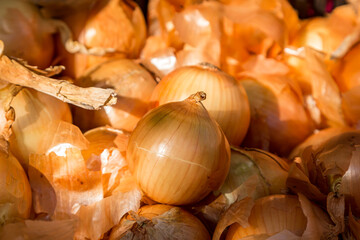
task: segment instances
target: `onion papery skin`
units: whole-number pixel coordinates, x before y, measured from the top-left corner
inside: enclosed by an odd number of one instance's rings
[[[360,164],[360,131],[355,130],[340,134],[331,138],[313,150],[311,158],[305,158],[305,163],[309,166],[317,166],[309,168],[308,176],[312,184],[318,187],[321,192],[326,195],[330,192],[346,196],[345,197],[347,209],[351,205],[351,211],[355,216],[360,217],[360,181],[357,167],[358,168]]]
[[[147,205],[140,208],[137,213],[135,219],[130,215],[128,215],[122,219],[119,225],[113,229],[109,239],[111,240],[122,239],[154,239],[160,240],[171,239],[178,240],[183,239],[206,240],[210,240],[211,238],[205,227],[201,222],[201,221],[191,214],[184,210],[178,207],[168,206],[170,205],[155,204],[157,205]],[[123,231],[122,226],[127,226],[125,224],[131,222],[136,225],[124,232]]]
[[[127,159],[129,166],[140,187],[148,197],[158,202],[167,204],[180,205],[195,203],[203,198],[212,191],[218,189],[224,181],[229,170],[230,160],[230,149],[225,136],[219,126],[210,116],[202,104],[191,98],[180,102],[172,102],[158,107],[152,110],[142,118],[130,136],[127,152]]]
[[[115,57],[132,58],[136,58],[139,56],[141,49],[145,43],[146,33],[146,26],[144,17],[141,10],[135,2],[131,0],[108,0],[97,2],[90,11],[86,9],[62,18],[69,25],[76,40],[88,47],[114,48],[115,52],[104,56],[92,56],[80,53],[72,54],[65,50],[61,43],[59,43],[59,55],[62,60],[60,63],[66,67],[64,73],[72,78],[76,79],[82,75],[87,69],[100,63]]]
[[[41,139],[46,132],[48,124],[53,121],[60,120],[71,122],[72,118],[68,104],[65,103],[55,98],[40,92],[31,89],[23,88],[12,101],[11,105],[15,110],[16,115],[15,120],[12,126],[13,133],[10,139],[10,148],[12,152],[23,166],[26,167],[29,160],[29,154],[37,152]]]
[[[358,44],[354,47],[343,57],[335,68],[333,72],[334,77],[338,85],[341,92],[346,92],[350,90],[355,87],[360,85],[360,70],[358,66],[359,59],[360,53],[360,44]]]
[[[296,196],[286,195],[272,195],[257,200],[252,210],[248,220],[249,222],[249,227],[245,228],[236,223],[231,226],[225,240],[234,240],[252,236],[257,239],[255,235],[259,236],[264,235],[268,237],[284,230],[290,231],[300,237],[306,229],[307,220],[303,212],[299,201]]]
[[[21,58],[26,61],[31,65],[41,68],[46,68],[50,66],[54,53],[54,46],[55,44],[51,28],[49,28],[45,20],[41,15],[39,9],[26,1],[14,0],[12,1],[0,1],[0,38],[4,43],[5,47],[4,50],[4,54],[11,57]]]
[[[249,99],[251,116],[250,126],[242,146],[258,148],[283,156],[287,156],[293,148],[311,134],[313,126],[312,122],[301,101],[297,94],[287,82],[281,77],[270,77],[257,80],[252,78],[242,79],[241,82],[245,89]]]
[[[5,223],[16,221],[29,218],[32,201],[32,197],[30,185],[26,174],[19,162],[11,153],[9,155],[1,150],[0,153],[0,226]]]
[[[128,131],[132,131],[142,116],[148,111],[151,95],[157,83],[150,74],[143,68],[131,60],[127,59],[113,59],[95,66],[87,71],[78,81],[78,85],[85,87],[91,87],[114,88],[117,94],[117,103],[114,105],[106,106],[100,110],[94,111],[85,110],[81,108],[74,108],[74,123],[84,131],[101,126],[109,125],[115,128],[122,129]]]
[[[199,91],[203,91],[207,93],[207,99],[203,104],[211,116],[218,122],[225,134],[230,144],[235,145],[240,145],[248,129],[250,118],[250,111],[248,99],[244,89],[234,78],[215,67],[209,64],[201,64],[196,66],[188,66],[179,68],[169,74],[162,79],[156,87],[151,97],[152,107],[155,107],[170,102],[183,100],[193,93]]]

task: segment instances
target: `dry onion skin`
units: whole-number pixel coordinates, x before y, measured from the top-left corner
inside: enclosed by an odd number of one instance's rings
[[[332,137],[320,145],[313,148],[309,147],[302,153],[301,158],[297,159],[291,167],[287,185],[292,191],[302,193],[310,199],[318,202],[324,205],[327,204],[327,209],[330,214],[341,215],[336,217],[340,223],[345,214],[340,211],[348,211],[350,207],[355,217],[360,216],[359,177],[358,179],[357,168],[359,163],[360,151],[359,147],[360,137],[360,132],[357,130],[345,132]],[[329,208],[329,198],[333,204]],[[341,198],[345,201],[341,203]]]
[[[72,118],[69,106],[65,103],[55,98],[40,92],[31,89],[23,88],[13,100],[11,105],[15,109],[16,115],[15,121],[12,127],[13,133],[10,139],[10,146],[11,150],[23,166],[27,166],[30,153],[37,153],[40,140],[43,136],[48,131],[47,127],[52,121],[61,120],[71,122]]]
[[[282,156],[287,156],[293,148],[311,134],[312,130],[312,122],[303,105],[301,97],[286,76],[272,75],[258,75],[252,78],[242,78],[241,83],[245,89],[249,99],[251,116],[250,126],[245,139],[242,145],[248,147],[253,147],[263,149]]]
[[[59,49],[59,55],[62,60],[60,63],[66,67],[65,74],[75,79],[81,76],[85,70],[91,67],[114,57],[134,58],[138,57],[145,42],[146,32],[145,20],[141,10],[135,2],[131,0],[109,0],[105,1],[99,1],[93,6],[91,10],[85,9],[65,17],[64,21],[68,23],[72,30],[75,39],[88,47],[92,47],[111,48],[115,50],[112,54],[103,56],[91,56],[79,53],[73,54],[68,53],[60,44]]]
[[[207,99],[203,104],[211,116],[218,122],[225,134],[230,144],[236,145],[240,145],[248,129],[250,118],[250,110],[247,96],[243,88],[234,78],[212,65],[204,63],[194,66],[188,66],[179,68],[172,72],[162,79],[156,87],[151,98],[151,105],[154,107],[170,102],[183,100],[194,92],[201,91],[205,91],[208,95]]]
[[[117,96],[117,103],[114,105],[106,106],[100,110],[94,111],[89,111],[79,108],[74,109],[74,123],[84,131],[97,127],[108,125],[113,127],[131,132],[134,128],[139,120],[148,110],[151,95],[156,85],[156,83],[152,76],[142,67],[130,59],[113,59],[95,66],[88,70],[82,77],[78,79],[78,85],[85,87],[94,87],[111,88],[115,89]]]
[[[329,217],[318,207],[302,196],[284,195],[272,195],[257,200],[253,206],[247,220],[247,224],[241,223],[235,223],[230,227],[225,240],[246,239],[294,239],[298,240],[303,239],[337,239],[336,235],[332,234],[331,229],[332,223]]]
[[[45,20],[41,15],[39,9],[35,6],[25,1],[17,0],[12,1],[0,1],[0,20],[1,24],[0,29],[0,39],[5,43],[6,47],[4,53],[9,56],[23,59],[30,64],[41,68],[45,68],[50,66],[54,53],[54,40],[52,35],[53,29]]]
[[[211,238],[205,227],[201,222],[201,221],[191,214],[181,208],[165,205],[158,204],[156,205],[146,205],[139,209],[137,213],[132,212],[122,219],[119,225],[112,229],[109,240],[128,239],[138,239],[161,240],[173,239],[176,240],[188,239],[201,240],[210,240]]]
[[[130,136],[127,152],[127,159],[129,167],[141,188],[147,196],[156,201],[161,203],[181,205],[195,203],[203,198],[212,191],[218,189],[224,181],[229,170],[230,160],[230,148],[225,136],[219,126],[206,110],[201,101],[206,98],[205,92],[199,92],[182,101],[164,104],[152,110],[142,118]]]
[[[2,149],[0,152],[0,227],[4,224],[9,222],[18,221],[22,219],[26,219],[30,217],[30,212],[32,201],[32,197],[30,185],[26,174],[19,162],[11,153],[7,153]]]

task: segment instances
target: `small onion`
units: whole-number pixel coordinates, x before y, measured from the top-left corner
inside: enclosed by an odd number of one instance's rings
[[[39,144],[40,140],[47,131],[47,127],[52,121],[61,120],[71,122],[72,118],[69,106],[65,103],[55,98],[40,92],[29,89],[22,89],[20,93],[14,98],[11,105],[15,110],[16,115],[14,123],[12,127],[13,133],[10,140],[10,144],[11,150],[18,159],[22,165],[26,166],[28,163],[29,154],[38,152]]]
[[[339,87],[342,92],[346,92],[352,89],[352,88],[360,85],[360,76],[359,78],[360,72],[358,66],[359,59],[360,53],[360,44],[358,44],[350,50],[340,61],[336,68],[334,69],[333,74],[336,81]]]
[[[39,9],[33,5],[25,1],[17,0],[11,1],[0,1],[0,38],[5,44],[4,54],[8,56],[20,58],[25,60],[31,65],[38,66],[41,68],[45,68],[50,65],[54,54],[54,40],[52,35],[53,29],[49,26],[41,15]]]
[[[288,78],[284,76],[269,75],[267,76],[258,76],[255,78],[249,78],[240,80],[245,89],[249,98],[251,113],[251,120],[249,130],[243,144],[244,146],[260,148],[280,155],[285,156],[298,144],[304,140],[312,131],[312,123],[303,105],[302,100],[292,86]]]
[[[198,91],[204,91],[209,95],[208,100],[203,104],[211,116],[217,121],[224,132],[229,142],[234,145],[240,145],[247,131],[250,118],[250,113],[248,99],[242,86],[232,77],[210,64],[205,63],[195,66],[188,66],[179,68],[164,77],[156,87],[151,98],[153,107],[155,107],[169,102],[183,100],[192,93]]]
[[[143,68],[131,60],[127,59],[113,59],[95,66],[88,71],[78,80],[78,84],[83,87],[93,87],[114,88],[117,94],[117,104],[110,106],[106,106],[102,109],[97,111],[91,111],[80,108],[74,109],[74,123],[83,130],[86,130],[105,125],[109,125],[115,128],[122,129],[128,131],[132,131],[137,123],[144,114],[148,111],[150,98],[156,83],[152,76]]]
[[[212,191],[218,189],[224,181],[228,172],[230,163],[230,149],[225,136],[218,125],[205,109],[201,102],[206,96],[203,91],[192,95],[184,101],[167,103],[152,110],[140,120],[130,137],[127,152],[127,160],[130,168],[139,185],[146,195],[157,202],[169,204],[189,204],[199,201]]]
[[[32,200],[31,190],[27,176],[24,170],[16,158],[12,154],[8,154],[1,150],[0,153],[0,226],[7,222],[16,221],[29,218]]]
[[[138,57],[145,42],[146,32],[145,20],[141,10],[135,2],[131,0],[109,0],[105,1],[99,1],[93,6],[91,10],[85,9],[65,17],[64,21],[68,23],[71,28],[76,40],[88,47],[114,48],[115,53],[108,56],[91,56],[79,53],[71,54],[66,51],[63,46],[59,45],[59,54],[61,58],[61,62],[66,68],[65,73],[75,79],[82,75],[86,69],[105,61],[114,56],[134,58]]]
[[[166,240],[170,239],[177,240],[189,239],[200,240],[211,240],[210,235],[201,221],[191,214],[180,208],[167,205],[159,205],[147,205],[139,209],[137,213],[132,212],[122,219],[119,225],[112,229],[109,240],[130,239],[147,239]]]

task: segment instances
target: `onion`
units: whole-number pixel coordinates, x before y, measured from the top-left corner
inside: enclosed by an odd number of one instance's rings
[[[360,139],[360,131],[348,131],[332,137],[318,146],[309,149],[302,154],[301,162],[296,165],[297,173],[291,175],[291,182],[288,182],[288,185],[293,191],[302,193],[310,198],[322,203],[328,194],[332,192],[337,196],[345,195],[346,205],[347,207],[351,206],[352,211],[355,216],[360,216],[360,211],[359,180],[357,172],[357,168],[359,163],[360,151],[359,147]],[[310,191],[310,187],[304,188],[304,182],[307,182],[307,186],[312,186],[312,191]],[[329,213],[333,211],[337,211],[337,209],[328,209]],[[334,206],[338,208],[341,206]]]
[[[84,9],[75,13],[65,17],[64,21],[68,23],[71,28],[75,38],[81,43],[89,47],[94,47],[111,48],[115,49],[115,53],[108,56],[91,56],[79,53],[73,54],[68,53],[60,44],[59,49],[59,53],[62,63],[66,68],[64,73],[75,79],[82,75],[85,70],[104,61],[116,56],[121,57],[135,58],[139,56],[141,49],[145,43],[146,27],[144,17],[140,9],[136,3],[131,0],[108,0],[106,1],[99,1],[93,6],[91,10]]]
[[[288,175],[288,171],[289,167],[286,161],[271,153],[257,149],[249,149],[243,150],[232,147],[231,152],[231,159],[230,170],[224,183],[219,190],[213,193],[212,199],[209,197],[203,201],[205,204],[200,202],[198,206],[193,207],[199,217],[215,228],[215,227],[221,216],[232,204],[239,200],[249,196],[255,199],[273,194],[283,194],[287,192],[286,180]],[[209,203],[210,199],[213,200]]]
[[[86,130],[100,126],[109,125],[115,128],[122,129],[128,131],[132,131],[139,120],[148,110],[150,98],[156,83],[152,76],[143,68],[131,60],[127,59],[113,59],[95,66],[88,71],[78,80],[78,84],[83,87],[88,87],[92,86],[106,88],[110,87],[115,89],[117,94],[117,102],[115,105],[107,106],[100,110],[96,111],[90,111],[79,108],[74,109],[74,123],[83,130]]]
[[[204,104],[210,115],[217,121],[224,132],[229,142],[235,145],[240,145],[247,131],[250,118],[250,114],[247,96],[243,88],[234,78],[215,67],[209,64],[201,64],[197,66],[189,66],[180,68],[174,71],[162,79],[155,89],[152,96],[152,103],[154,107],[173,101],[183,100],[193,92],[200,91],[204,91],[209,95],[208,99]]]
[[[246,224],[246,223],[236,223],[231,226],[226,236],[226,240],[239,239],[294,239],[298,240],[303,239],[337,239],[336,235],[331,230],[332,223],[329,217],[318,207],[312,203],[303,196],[279,195],[272,195],[257,200],[252,208]],[[218,238],[212,238],[216,240]]]
[[[23,59],[31,65],[38,66],[41,68],[45,68],[50,66],[54,53],[54,40],[52,34],[53,30],[41,15],[39,10],[33,5],[25,1],[17,0],[12,1],[0,1],[0,20],[1,24],[0,29],[0,39],[5,43],[6,47],[4,53],[9,56]]]
[[[359,76],[360,72],[358,68],[356,63],[358,62],[358,57],[360,53],[360,44],[358,44],[349,51],[340,61],[337,67],[334,69],[333,74],[336,81],[339,87],[342,92],[346,92],[350,90],[355,87],[360,85],[360,78]]]
[[[298,144],[304,140],[312,131],[312,123],[303,105],[301,92],[298,89],[296,84],[294,84],[288,76],[283,74],[264,74],[263,73],[244,73],[244,77],[240,80],[245,89],[249,99],[251,116],[251,120],[248,132],[244,141],[243,146],[260,148],[280,155],[285,156]]]
[[[139,185],[146,195],[157,202],[169,204],[189,204],[199,201],[212,191],[218,189],[224,181],[228,172],[230,163],[230,149],[225,136],[213,118],[212,119],[201,102],[206,96],[204,92],[199,92],[180,102],[172,102],[155,108],[142,118],[130,136],[127,152],[127,160],[130,168]]]
[[[22,167],[18,161],[11,153],[6,153],[2,148],[0,151],[0,225],[10,222],[14,221],[18,221],[22,219],[26,219],[30,217],[30,212],[32,200],[31,190],[27,176]]]
[[[110,236],[109,240],[124,239],[155,239],[159,240],[174,239],[174,240],[189,239],[203,240],[210,239],[210,235],[202,223],[194,216],[178,207],[157,204],[159,205],[143,206],[137,213],[131,212],[121,220],[120,224],[113,229]]]
[[[30,153],[37,153],[39,148],[39,143],[44,134],[48,131],[47,127],[52,121],[61,120],[71,122],[72,118],[70,110],[67,104],[51,96],[29,89],[24,88],[13,100],[11,105],[15,110],[16,114],[16,118],[12,128],[13,130],[13,135],[11,136],[10,143],[11,150],[23,166],[27,166]]]

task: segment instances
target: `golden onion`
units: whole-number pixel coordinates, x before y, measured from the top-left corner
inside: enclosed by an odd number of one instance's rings
[[[48,132],[47,127],[52,121],[61,120],[71,122],[72,118],[69,106],[65,103],[55,98],[40,92],[30,89],[23,88],[13,100],[11,105],[15,110],[16,116],[15,121],[12,127],[13,133],[10,140],[10,146],[11,150],[23,166],[27,166],[28,162],[29,154],[38,152],[39,143],[44,134]]]
[[[301,95],[298,94],[289,80],[286,76],[268,75],[260,75],[253,78],[245,78],[240,81],[245,89],[249,99],[250,104],[251,120],[248,132],[244,140],[243,145],[247,147],[253,147],[262,149],[285,156],[298,144],[304,140],[312,131],[312,123],[303,105]]]
[[[218,189],[224,181],[228,172],[230,163],[230,149],[224,134],[218,125],[205,109],[201,102],[206,96],[204,92],[199,92],[182,101],[164,104],[152,110],[140,120],[130,137],[127,152],[127,160],[130,168],[139,185],[146,195],[157,202],[177,205],[195,203],[203,198],[212,191]]]
[[[247,131],[250,119],[250,115],[248,99],[243,88],[234,78],[212,65],[205,63],[195,66],[188,66],[179,68],[164,77],[156,87],[151,98],[153,108],[154,107],[170,102],[183,100],[193,92],[204,91],[208,94],[208,98],[203,104],[211,116],[217,121],[224,132],[229,142],[234,145],[240,145]]]
[[[201,221],[191,214],[181,208],[165,205],[158,204],[156,205],[146,205],[139,209],[137,213],[131,212],[124,218],[121,220],[120,224],[113,229],[110,235],[110,240],[127,239],[147,239],[166,240],[170,239],[177,240],[189,239],[198,240],[211,240],[210,235]]]
[[[146,32],[145,20],[141,10],[135,2],[131,0],[108,0],[106,1],[98,1],[90,10],[84,9],[75,13],[65,17],[64,21],[68,23],[71,28],[76,40],[89,47],[113,48],[115,52],[109,56],[91,56],[79,53],[71,54],[66,51],[63,46],[59,45],[59,54],[61,59],[61,63],[66,67],[65,73],[75,79],[82,75],[86,69],[105,61],[115,56],[122,57],[134,58],[138,57],[145,42]]]
[[[54,53],[54,40],[52,35],[54,29],[46,22],[45,18],[41,15],[40,11],[36,6],[26,2],[26,1],[15,0],[13,1],[0,1],[0,20],[1,24],[0,29],[0,38],[6,45],[4,52],[7,56],[20,58],[26,61],[31,65],[38,66],[41,68],[45,68],[50,66]]]
[[[80,108],[74,109],[74,123],[83,130],[87,130],[93,128],[101,126],[109,125],[115,128],[122,129],[128,131],[132,131],[142,116],[148,111],[150,98],[156,83],[152,76],[142,67],[131,60],[127,59],[113,59],[95,66],[88,70],[78,81],[78,85],[85,87],[93,87],[114,88],[117,94],[117,102],[115,105],[107,106],[97,111],[91,111]]]

